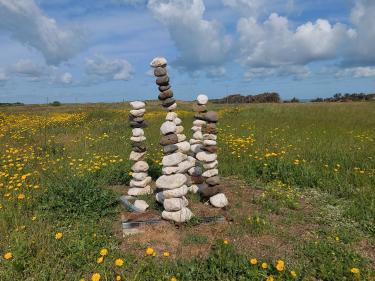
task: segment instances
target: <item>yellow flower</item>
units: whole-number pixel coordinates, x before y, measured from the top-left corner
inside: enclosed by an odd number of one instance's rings
[[[229,240],[228,239],[224,239],[223,243],[226,245],[229,244]]]
[[[268,264],[265,262],[264,261],[261,265],[262,269],[267,269],[268,268]]]
[[[257,263],[257,259],[255,258],[251,258],[253,259],[249,259],[251,260],[249,261],[251,265],[256,265]]]
[[[35,217],[34,215],[31,220],[34,221],[37,219],[36,215]]]
[[[9,260],[12,259],[13,255],[11,252],[6,252],[3,256],[5,260]]]
[[[163,254],[164,257],[169,257],[170,255],[171,254],[167,251],[166,250]]]
[[[146,250],[146,255],[149,255],[150,256],[154,254],[154,249],[150,247],[149,246]]]
[[[104,248],[100,250],[100,255],[103,256],[107,256],[108,254],[108,250],[105,248]]]
[[[59,240],[63,237],[63,233],[61,232],[57,232],[55,235],[55,239],[58,240]]]
[[[354,274],[359,274],[360,272],[360,270],[359,269],[354,267],[353,269],[352,267],[350,271]]]
[[[169,280],[172,281],[177,281],[177,278],[175,277],[173,277]]]
[[[281,272],[282,271],[284,270],[285,266],[285,265],[284,261],[280,260],[278,260],[276,264],[276,269]]]
[[[271,275],[267,277],[266,281],[274,281],[274,279],[272,275]]]
[[[122,279],[120,275],[116,275],[116,281],[121,281]]]
[[[86,279],[83,278],[79,279],[79,281],[86,281],[84,280]]]
[[[20,200],[26,199],[25,198],[25,194],[21,193],[22,194],[19,194],[17,198]]]
[[[103,263],[104,259],[103,255],[102,257],[101,255],[97,260],[98,265],[99,264]]]
[[[294,271],[290,271],[291,276],[294,278],[298,277],[297,276],[297,273]]]
[[[119,258],[115,260],[115,265],[120,267],[123,266],[124,262],[122,259]]]
[[[94,273],[91,278],[92,281],[99,281],[101,279],[101,275],[98,273]]]

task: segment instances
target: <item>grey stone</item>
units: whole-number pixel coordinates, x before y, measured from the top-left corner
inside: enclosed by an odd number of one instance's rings
[[[191,145],[191,151],[195,153],[198,153],[202,151],[202,149],[203,145],[199,143]]]
[[[197,166],[198,167],[193,167],[188,170],[189,175],[194,176],[198,176],[202,175],[202,171],[203,172],[201,167]]]
[[[135,207],[141,211],[143,212],[146,211],[149,206],[144,200],[136,200],[134,203],[134,207]]]
[[[156,82],[157,85],[160,86],[165,86],[169,84],[169,79],[168,75],[164,75],[166,76],[157,77]]]
[[[159,100],[164,101],[168,99],[168,98],[172,98],[173,96],[173,91],[171,89],[167,89],[169,90],[166,90],[162,92],[159,93],[158,98]]]
[[[168,134],[175,133],[176,129],[176,127],[175,123],[174,123],[170,121],[166,121],[161,125],[160,130],[161,134],[166,135]]]
[[[188,221],[193,217],[193,213],[187,208],[182,208],[181,210],[174,212],[163,211],[162,214],[162,218],[166,220],[174,221],[175,222],[180,223]]]
[[[130,154],[129,160],[134,161],[139,161],[143,159],[146,153],[147,152],[141,152],[141,153],[133,151]]]
[[[162,160],[163,167],[164,166],[175,166],[177,165],[183,161],[187,159],[187,155],[183,153],[179,152],[177,152],[169,155],[165,155]]]
[[[228,200],[224,193],[220,193],[210,197],[209,201],[214,207],[221,208],[222,208],[228,205]]]
[[[207,185],[201,185],[199,191],[203,197],[208,198],[215,195],[219,193],[222,193],[222,187],[221,189],[220,185],[213,186]]]
[[[143,161],[139,161],[137,162],[132,166],[131,170],[134,172],[144,172],[148,171],[149,167],[150,166],[146,163],[148,162]]]
[[[131,180],[129,186],[131,187],[144,188],[151,183],[152,179],[151,177],[146,177],[144,180],[140,181],[135,180]]]
[[[181,173],[185,173],[191,168],[195,165],[195,163],[188,160],[186,160],[178,164],[178,171],[176,172]]]
[[[141,181],[147,178],[148,176],[148,174],[143,172],[137,173],[133,172],[135,173],[132,173],[132,175],[133,179],[137,181]]]
[[[140,117],[143,116],[146,111],[145,109],[139,109],[135,110],[130,110],[130,114],[136,117]]]
[[[137,196],[151,194],[152,192],[152,190],[150,186],[146,186],[145,188],[130,188],[128,191],[128,195],[133,196]]]
[[[216,154],[212,154],[204,151],[202,152],[197,153],[197,156],[196,156],[198,160],[205,162],[212,162],[216,160],[217,159],[217,155]]]
[[[137,110],[145,108],[145,103],[140,101],[132,101],[134,102],[130,102],[130,106],[135,110]]]
[[[156,181],[156,186],[157,188],[166,189],[173,189],[178,188],[185,184],[187,179],[185,175],[181,174],[173,174],[171,175],[163,175],[159,177]]]
[[[183,208],[188,206],[188,202],[186,198],[182,197],[183,198],[169,198],[164,200],[163,203],[164,209],[167,211],[178,211],[182,209]]]
[[[164,108],[167,109],[169,111],[175,110],[177,107],[177,103],[174,103],[168,107]]]
[[[168,98],[162,101],[162,105],[163,107],[167,107],[167,108],[175,103],[177,101],[173,98],[172,97]]]
[[[132,136],[135,137],[139,137],[144,136],[144,130],[140,128],[136,128],[132,129]]]
[[[169,85],[165,85],[167,86],[159,86],[158,88],[160,92],[163,92],[168,90],[172,87]]]
[[[207,112],[204,116],[204,120],[208,122],[215,122],[215,124],[218,120],[218,116],[217,112],[211,111]]]
[[[154,70],[154,75],[158,77],[164,76],[167,75],[167,71],[165,67],[156,67]]]
[[[206,179],[206,183],[212,186],[219,185],[220,183],[220,177],[218,176],[213,176],[215,177],[208,178]]]

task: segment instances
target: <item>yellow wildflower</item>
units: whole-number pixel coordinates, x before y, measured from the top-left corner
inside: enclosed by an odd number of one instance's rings
[[[124,262],[123,259],[118,258],[118,259],[115,260],[115,265],[120,267],[123,266]]]
[[[298,277],[297,276],[297,273],[294,271],[290,271],[291,276],[294,278]]]
[[[229,244],[229,240],[228,239],[224,239],[223,243],[226,245]]]
[[[171,254],[167,251],[166,250],[163,254],[164,257],[169,257],[170,255]]]
[[[172,281],[177,281],[177,278],[175,277],[173,277],[169,280]]]
[[[19,194],[17,198],[20,200],[26,199],[25,198],[25,194],[21,193],[22,194]]]
[[[92,281],[99,281],[101,279],[101,275],[98,273],[94,273],[91,278]]]
[[[99,264],[103,263],[104,259],[104,257],[103,256],[99,256],[101,257],[97,258],[97,263]]]
[[[267,269],[268,268],[268,264],[265,262],[264,261],[261,265],[262,269]]]
[[[350,271],[354,274],[359,274],[360,272],[361,271],[357,268],[353,267],[353,269],[352,267]]]
[[[116,275],[116,281],[121,281],[122,279],[123,278],[119,275]]]
[[[251,258],[253,259],[249,259],[251,260],[249,261],[251,265],[256,265],[257,263],[257,259],[255,258]]]
[[[149,255],[150,256],[154,254],[154,249],[150,247],[149,246],[146,250],[146,255]]]
[[[284,261],[280,260],[278,260],[276,264],[276,269],[280,272],[284,270],[285,266],[285,265]]]
[[[11,252],[6,252],[3,256],[5,260],[9,260],[12,259],[13,255]]]
[[[104,248],[100,250],[100,255],[103,256],[107,256],[108,254],[108,250],[105,248]]]
[[[55,239],[58,240],[59,240],[63,237],[63,233],[61,232],[57,232],[55,235]]]
[[[267,277],[266,281],[274,281],[274,279],[272,275],[271,275]]]

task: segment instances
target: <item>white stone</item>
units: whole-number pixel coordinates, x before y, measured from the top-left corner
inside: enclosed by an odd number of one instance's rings
[[[130,102],[131,107],[135,110],[146,108],[144,107],[146,106],[144,102],[138,101],[132,101],[134,102]]]
[[[192,139],[190,139],[189,142],[191,145],[197,144],[201,144],[202,142],[202,140]]]
[[[182,120],[180,118],[176,117],[173,121],[176,125],[180,125],[182,122]]]
[[[139,161],[137,162],[132,166],[131,170],[134,172],[144,172],[148,171],[149,167],[150,166],[146,163],[148,162],[143,161]]]
[[[161,125],[160,130],[161,134],[165,135],[171,133],[175,133],[176,129],[176,124],[170,121],[167,121],[165,122]]]
[[[190,129],[194,132],[199,132],[197,131],[201,132],[202,131],[202,127],[196,126],[194,126]]]
[[[195,126],[202,127],[202,126],[207,124],[207,122],[203,120],[197,119],[193,121],[193,125]]]
[[[136,200],[134,203],[134,207],[143,212],[146,211],[149,206],[144,200]]]
[[[137,181],[141,181],[147,178],[148,176],[148,174],[146,173],[140,172],[142,173],[132,173],[132,175],[133,179]]]
[[[210,197],[209,201],[214,207],[221,208],[222,208],[228,205],[228,200],[224,193],[220,193]]]
[[[175,144],[178,147],[178,151],[183,152],[181,153],[186,153],[190,151],[190,146],[189,142],[185,141],[181,142],[179,142]]]
[[[177,134],[179,134],[183,133],[184,129],[184,127],[182,126],[176,126],[176,130],[175,133]]]
[[[197,160],[196,159],[196,158],[192,156],[188,156],[187,160],[195,164]]]
[[[153,193],[152,192],[151,187],[149,186],[144,187],[146,188],[130,188],[128,191],[128,195],[133,196],[145,195]]]
[[[131,180],[129,186],[131,187],[144,188],[151,183],[152,179],[151,177],[146,177],[144,180],[140,181],[135,180]]]
[[[166,108],[166,110],[171,111],[171,110],[175,110],[177,107],[177,103],[173,103],[173,104]]]
[[[181,173],[185,173],[191,168],[195,165],[195,163],[191,161],[187,160],[184,161],[180,163],[179,163],[178,167],[178,171],[176,172]]]
[[[178,139],[178,142],[182,142],[186,140],[186,135],[182,134],[176,134]]]
[[[193,139],[202,140],[203,140],[203,135],[201,131],[198,131],[193,134]]]
[[[175,152],[175,153],[169,155],[165,155],[162,160],[162,165],[165,166],[175,166],[182,162],[183,161],[187,159],[187,155],[183,153],[179,152]]]
[[[166,220],[174,221],[175,222],[180,223],[188,221],[192,218],[193,214],[188,208],[184,208],[179,211],[175,212],[162,211],[162,218]]]
[[[177,114],[178,113],[172,112],[168,112],[166,116],[165,120],[170,121],[174,121],[177,117],[178,119]]]
[[[203,105],[207,104],[208,100],[208,97],[205,95],[199,95],[198,94],[197,99],[198,104]]]
[[[162,170],[162,174],[164,175],[168,175],[172,174],[177,173],[179,169],[178,166],[175,166],[171,167],[163,167]]]
[[[218,162],[216,159],[215,161],[206,163],[203,164],[203,168],[207,170],[216,168],[218,166]]]
[[[131,137],[130,140],[136,142],[141,142],[146,140],[146,137],[142,136],[138,137]]]
[[[188,191],[188,187],[185,185],[184,185],[179,188],[169,190],[161,191],[163,192],[158,192],[155,197],[156,199],[159,203],[163,203],[165,199],[174,198],[178,198],[182,197],[186,195]]]
[[[130,110],[130,114],[136,117],[139,117],[143,116],[146,110],[144,109],[140,109],[136,110]]]
[[[142,160],[146,153],[146,152],[139,153],[139,152],[132,151],[130,154],[129,160],[134,161],[138,161]]]
[[[214,153],[209,153],[204,151],[202,152],[198,152],[196,156],[198,160],[205,162],[212,162],[216,160],[217,159],[217,155]]]
[[[217,135],[213,134],[203,134],[203,138],[206,140],[215,140],[216,142],[217,138]]]
[[[209,146],[213,146],[217,145],[217,142],[214,140],[205,140],[204,139],[203,144]]]
[[[156,57],[151,61],[150,66],[155,68],[158,67],[166,66],[167,65],[167,61],[166,58],[162,57]]]
[[[202,151],[202,149],[203,145],[200,143],[196,144],[191,145],[191,151],[195,153],[198,153]]]
[[[183,208],[188,206],[188,202],[186,198],[184,197],[180,198],[169,198],[164,200],[163,203],[164,209],[167,211],[178,211],[182,209]]]
[[[135,137],[139,137],[144,136],[144,130],[141,128],[136,128],[132,129],[132,136]]]
[[[192,176],[198,176],[202,175],[202,171],[203,172],[201,167],[197,166],[198,167],[193,167],[188,170],[188,174]]]
[[[163,175],[159,177],[156,181],[156,186],[157,188],[166,189],[173,189],[178,188],[185,184],[187,180],[187,178],[185,175],[181,174],[174,174],[170,175]]]
[[[219,174],[218,169],[211,169],[206,171],[201,175],[204,177],[209,178],[215,176]]]
[[[189,186],[189,192],[194,193],[194,194],[198,192],[199,189],[197,185],[194,184],[194,185]]]

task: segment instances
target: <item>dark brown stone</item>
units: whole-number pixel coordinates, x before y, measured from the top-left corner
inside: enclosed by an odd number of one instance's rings
[[[170,89],[165,91],[160,93],[158,97],[159,100],[163,100],[173,97],[173,91]]]
[[[134,147],[131,149],[135,152],[141,153],[146,151],[146,147]]]
[[[217,134],[218,132],[216,125],[216,123],[209,123],[202,128],[202,132],[206,134]]]
[[[160,143],[163,146],[171,144],[176,144],[178,142],[178,138],[176,134],[168,134],[170,135],[166,135],[161,138]]]
[[[191,176],[191,179],[194,184],[200,184],[204,183],[204,177],[200,176]]]
[[[202,105],[199,105],[195,103],[193,105],[193,111],[195,112],[202,113],[207,111],[206,106]]]
[[[205,122],[206,118],[205,120],[205,114],[195,114],[194,117],[195,119],[204,120]]]
[[[175,103],[175,99],[173,98],[169,98],[162,101],[162,106],[164,107],[168,107]]]
[[[144,142],[139,142],[131,141],[132,148],[133,147],[140,147],[138,148],[146,147]]]
[[[154,75],[158,77],[164,76],[167,75],[167,71],[165,67],[158,67],[154,69]]]
[[[205,146],[201,148],[203,149],[202,150],[212,153],[216,153],[218,149],[217,146]]]
[[[218,122],[218,113],[213,111],[210,111],[205,114],[205,119],[203,120],[206,120],[208,122],[214,122],[214,123]]]
[[[163,92],[170,89],[171,87],[171,85],[167,85],[163,86],[159,86],[158,88],[160,92]]]
[[[213,176],[215,177],[211,177],[206,179],[206,183],[211,186],[217,185],[220,184],[220,177],[218,176]]]
[[[156,84],[160,86],[164,86],[169,85],[169,78],[166,74],[165,76],[159,77],[156,79]]]
[[[133,128],[144,128],[148,126],[148,125],[145,121],[141,122],[130,121],[130,127]]]
[[[200,189],[200,192],[202,196],[208,198],[217,194],[223,192],[223,188],[219,185],[214,185],[216,186],[208,186],[204,188]]]

